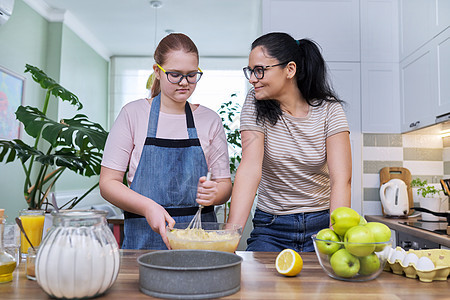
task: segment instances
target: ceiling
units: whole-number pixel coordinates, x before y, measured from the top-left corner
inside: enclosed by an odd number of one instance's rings
[[[230,57],[241,56],[246,57],[249,52],[251,42],[261,33],[261,0],[161,0],[161,7],[155,9],[151,4],[152,0],[38,0],[46,7],[46,11],[57,12],[68,26],[77,33],[87,36],[90,44],[96,44],[93,48],[101,49],[102,56],[151,56],[157,43],[169,32],[181,32],[190,36],[196,44],[201,56],[223,56]]]

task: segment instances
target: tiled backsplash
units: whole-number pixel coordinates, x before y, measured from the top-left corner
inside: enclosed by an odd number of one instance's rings
[[[385,167],[403,167],[408,169],[412,175],[412,179],[418,178],[425,180],[429,183],[438,183],[441,178],[450,178],[450,138],[443,138],[438,135],[383,134],[364,134],[362,155],[363,165],[363,176],[362,180],[363,190],[364,212],[367,214],[381,214],[381,204],[379,194],[380,179],[379,174],[380,170]]]

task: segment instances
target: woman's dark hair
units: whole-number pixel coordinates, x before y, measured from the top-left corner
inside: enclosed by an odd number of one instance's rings
[[[314,106],[320,106],[323,101],[337,102],[341,102],[332,88],[327,77],[327,68],[318,46],[314,41],[307,39],[296,40],[287,33],[273,32],[264,35],[256,39],[252,44],[252,50],[259,46],[263,47],[266,54],[278,60],[278,62],[295,62],[297,67],[296,76],[298,88],[309,105]],[[267,120],[274,126],[282,113],[280,103],[276,100],[265,100],[263,101],[256,101],[257,115],[257,121],[263,121]]]
[[[199,55],[198,50],[196,46],[192,40],[186,35],[181,33],[171,33],[163,38],[159,43],[154,53],[154,59],[157,64],[162,65],[166,62],[167,56],[171,51],[183,50],[187,53],[192,53],[197,56],[197,60],[199,59]],[[156,97],[161,91],[160,86],[160,82],[155,76],[151,89],[151,97]]]

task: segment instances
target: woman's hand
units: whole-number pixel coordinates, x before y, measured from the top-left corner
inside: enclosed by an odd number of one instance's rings
[[[206,206],[214,205],[217,196],[219,191],[218,190],[218,183],[214,181],[208,180],[205,176],[201,176],[199,180],[197,191],[197,197],[196,201],[201,205]]]
[[[148,223],[154,232],[159,233],[168,249],[171,249],[166,233],[166,222],[168,225],[168,227],[172,229],[175,224],[175,221],[163,207],[155,202],[152,201],[152,205],[149,205],[145,212],[145,217]]]

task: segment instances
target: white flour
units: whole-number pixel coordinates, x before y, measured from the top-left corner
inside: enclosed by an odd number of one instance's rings
[[[38,283],[45,292],[58,298],[73,298],[92,297],[104,293],[114,282],[118,274],[120,262],[120,256],[118,250],[117,245],[106,240],[104,232],[100,231],[95,231],[91,228],[87,229],[85,227],[73,228],[56,228],[47,241],[43,244],[39,250],[36,263],[36,276]]]

